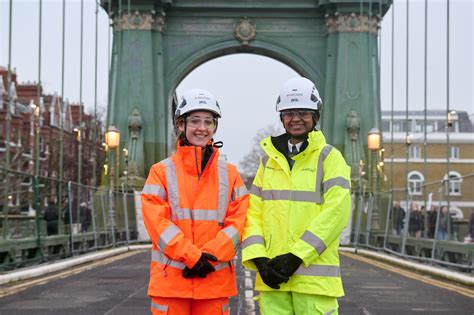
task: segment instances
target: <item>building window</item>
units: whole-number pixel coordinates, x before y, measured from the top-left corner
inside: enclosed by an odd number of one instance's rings
[[[450,147],[450,155],[449,157],[453,159],[458,159],[460,155],[460,151],[459,147]]]
[[[421,147],[417,145],[411,145],[409,149],[409,158],[416,159],[420,159],[421,157]]]
[[[382,123],[382,131],[385,132],[390,132],[390,121],[388,120],[383,120]]]
[[[408,176],[409,190],[411,195],[421,195],[422,193],[424,178],[422,173],[415,171],[413,171],[408,174]]]
[[[449,175],[449,182],[448,184],[447,176],[444,177],[444,179],[446,187],[448,187],[449,191],[449,195],[461,196],[461,190],[462,178],[460,174],[456,172],[450,172]]]

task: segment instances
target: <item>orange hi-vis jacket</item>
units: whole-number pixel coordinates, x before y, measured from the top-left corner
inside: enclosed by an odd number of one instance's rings
[[[145,225],[152,242],[152,258],[150,268],[150,281],[148,291],[148,296],[172,297],[206,299],[232,296],[237,294],[236,280],[233,264],[234,255],[241,242],[249,196],[246,188],[235,166],[218,159],[219,151],[215,148],[204,169],[201,169],[201,157],[203,150],[199,147],[178,145],[177,152],[170,157],[152,166],[142,192],[142,209]],[[190,279],[182,277],[182,271],[186,266],[192,268],[201,256],[202,252],[207,252],[218,258],[218,262],[213,264],[216,270],[208,274],[206,278],[197,277]]]

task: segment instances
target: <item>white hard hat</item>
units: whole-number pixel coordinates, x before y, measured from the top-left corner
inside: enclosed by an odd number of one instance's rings
[[[276,103],[276,110],[280,112],[284,110],[301,108],[306,109],[316,110],[317,111],[321,109],[322,105],[322,101],[314,83],[308,79],[303,77],[297,77],[289,80],[285,83],[281,91]]]
[[[216,99],[209,91],[202,89],[192,89],[185,92],[182,97],[176,109],[175,114],[175,119],[176,119],[190,112],[200,110],[210,111],[219,118],[221,118],[221,111],[218,103]]]

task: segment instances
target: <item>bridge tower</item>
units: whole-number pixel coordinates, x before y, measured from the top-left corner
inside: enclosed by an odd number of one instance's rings
[[[122,132],[121,147],[128,148],[136,174],[144,178],[152,164],[166,157],[172,148],[172,126],[173,100],[175,89],[183,78],[198,66],[213,58],[236,53],[248,53],[264,55],[283,62],[302,75],[315,81],[323,97],[322,128],[329,143],[333,144],[343,152],[348,162],[356,168],[361,160],[366,160],[367,134],[373,128],[381,129],[381,115],[379,91],[378,32],[381,19],[391,4],[391,0],[304,0],[284,1],[270,0],[248,1],[142,0],[131,1],[103,0],[101,4],[113,21],[113,43],[110,72],[107,125],[114,125]]]

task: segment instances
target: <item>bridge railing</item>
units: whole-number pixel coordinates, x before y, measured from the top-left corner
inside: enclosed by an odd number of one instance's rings
[[[114,191],[104,187],[92,187],[69,181],[60,181],[54,178],[46,177],[35,177],[28,173],[4,169],[0,168],[0,270],[8,270],[49,260],[58,259],[106,248],[129,244],[137,242],[137,225],[135,195],[133,191]]]
[[[428,184],[422,186],[414,192],[404,189],[373,193],[353,192],[353,210],[350,243],[357,248],[368,248],[387,252],[405,258],[424,261],[430,264],[442,265],[465,271],[474,271],[474,243],[470,234],[473,209],[461,210],[455,205],[465,204],[470,202],[460,200],[463,196],[456,193],[457,188],[453,186],[448,196],[447,183],[442,181]],[[474,176],[465,176],[463,180],[464,189],[472,189],[474,182]],[[394,207],[394,202],[404,198],[399,209]]]

